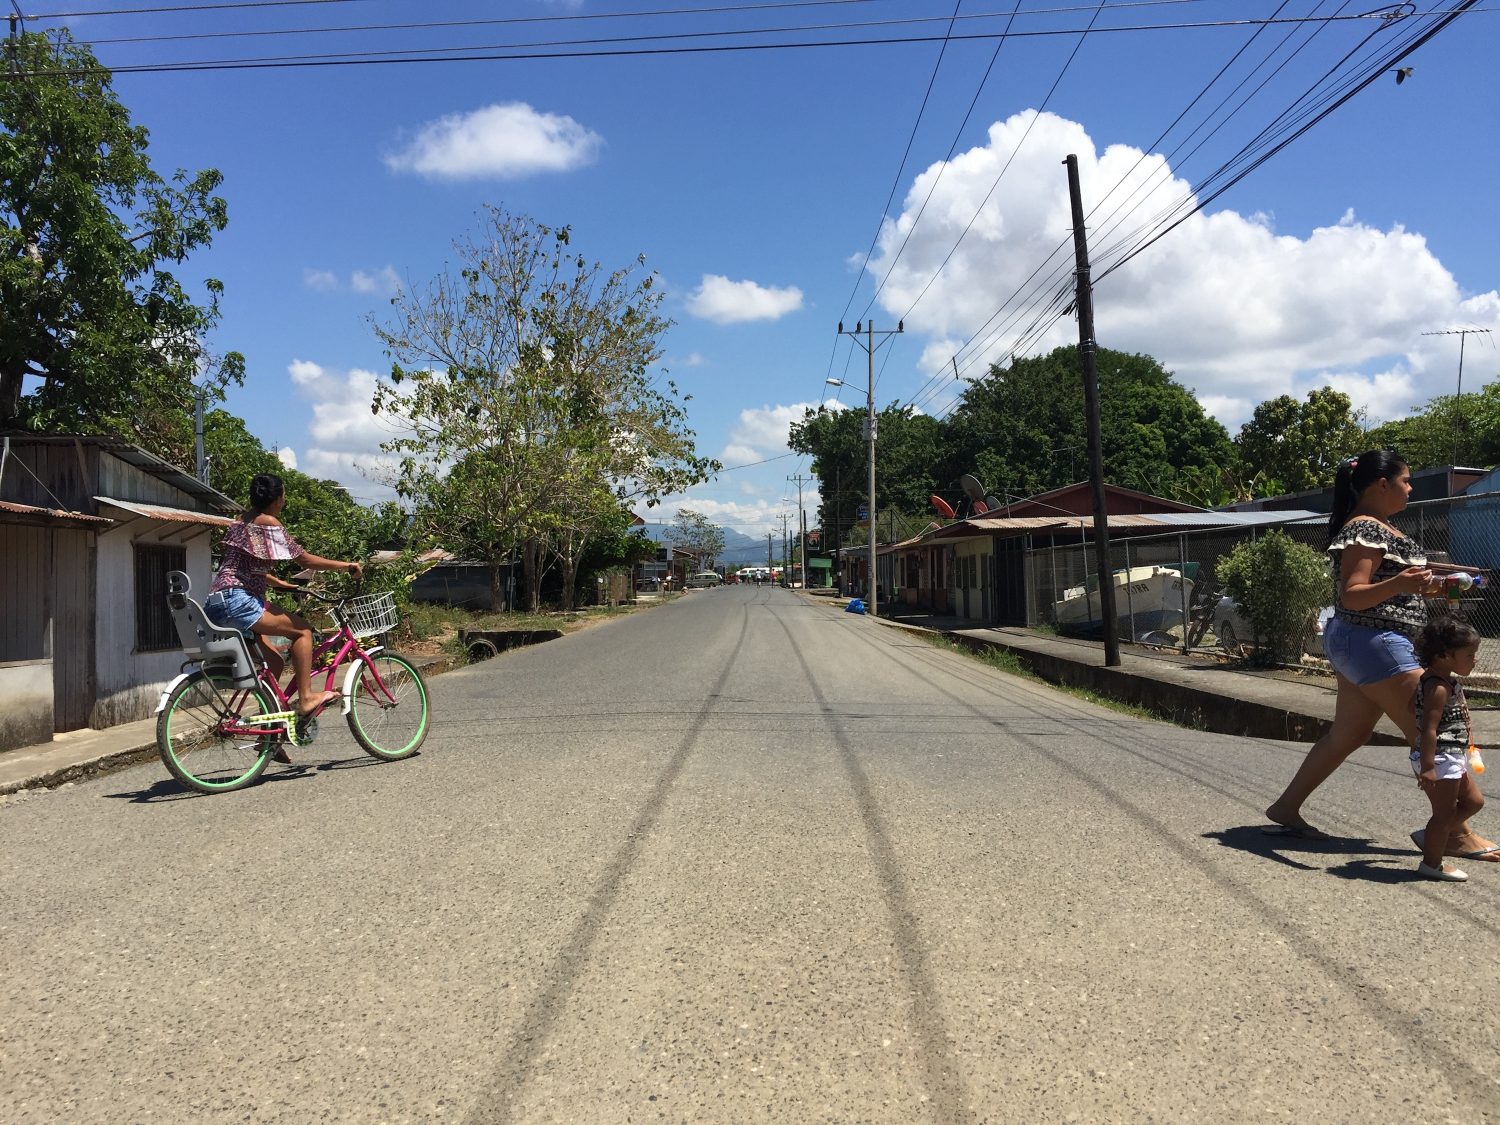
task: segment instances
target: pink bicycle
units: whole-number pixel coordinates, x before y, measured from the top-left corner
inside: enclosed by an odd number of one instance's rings
[[[157,746],[165,767],[183,784],[205,793],[229,792],[251,784],[264,772],[283,742],[304,747],[317,736],[317,716],[299,720],[291,700],[261,659],[258,645],[248,644],[242,633],[214,625],[191,597],[188,575],[174,570],[168,576],[168,603],[189,661],[163,693],[157,709]],[[340,669],[346,667],[341,686],[342,709],[354,739],[367,753],[383,761],[398,761],[417,753],[429,730],[430,707],[426,683],[410,659],[387,650],[377,641],[397,625],[395,603],[388,593],[334,599],[304,590],[300,593],[326,603],[337,628],[317,642],[313,656],[314,681],[323,676],[323,691],[334,691]],[[360,641],[371,638],[378,642],[366,648]]]

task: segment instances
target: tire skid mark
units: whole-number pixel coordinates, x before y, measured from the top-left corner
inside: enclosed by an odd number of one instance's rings
[[[645,842],[660,818],[672,790],[732,675],[750,623],[748,613],[742,615],[739,633],[715,685],[672,754],[611,862],[599,877],[580,920],[558,954],[549,980],[528,1004],[490,1086],[482,1092],[463,1119],[470,1125],[501,1125],[512,1120],[517,1101],[593,951],[596,942],[628,876],[637,863]]]
[[[1109,801],[1217,887],[1286,938],[1291,952],[1316,966],[1326,978],[1340,988],[1357,1008],[1364,1010],[1395,1038],[1407,1043],[1417,1056],[1431,1049],[1431,1036],[1412,1024],[1411,1016],[1371,995],[1367,981],[1326,954],[1276,906],[1221,873],[1216,865],[1189,848],[1168,825],[1102,780],[1085,771],[1067,757],[1033,744],[1027,748],[1048,760]],[[1476,1107],[1483,1110],[1493,1106],[1500,1080],[1478,1069],[1458,1053],[1449,1054],[1447,1076],[1456,1093],[1461,1089],[1475,1100]],[[1098,736],[1080,723],[1069,722],[1037,709],[1037,718],[1048,718],[1095,741],[1164,769],[1176,769],[1155,761],[1128,746]],[[911,675],[974,714],[978,709],[924,672],[912,667]],[[1495,929],[1471,916],[1460,915],[1467,923],[1481,929]],[[862,641],[877,649],[886,649],[863,632],[855,632]],[[1445,906],[1441,899],[1432,896],[1433,906]],[[928,661],[914,662],[933,667]]]
[[[910,1020],[918,1035],[933,1119],[944,1123],[969,1121],[973,1117],[964,1078],[956,1059],[935,980],[928,961],[918,919],[906,879],[859,756],[852,745],[844,721],[830,705],[792,632],[780,615],[773,611],[773,616],[785,633],[793,654],[833,736],[852,789],[857,810],[868,837],[875,872],[884,894],[898,955],[911,991]]]

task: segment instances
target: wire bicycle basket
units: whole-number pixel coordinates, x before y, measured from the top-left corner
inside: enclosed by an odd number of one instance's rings
[[[395,629],[398,619],[394,598],[390,592],[360,595],[345,602],[342,611],[353,635],[358,638],[377,636]]]

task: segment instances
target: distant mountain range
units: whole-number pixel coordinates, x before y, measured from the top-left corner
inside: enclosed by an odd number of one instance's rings
[[[740,532],[728,527],[721,527],[724,538],[724,549],[717,561],[718,565],[749,565],[758,562],[765,563],[767,555],[767,542],[764,535],[758,538]],[[648,526],[645,530],[648,535],[657,542],[666,542],[667,526]],[[775,555],[779,558],[781,551],[780,541],[775,544]]]

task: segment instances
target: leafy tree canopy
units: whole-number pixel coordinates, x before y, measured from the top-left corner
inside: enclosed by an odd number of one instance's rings
[[[678,510],[675,522],[666,529],[665,537],[671,545],[692,550],[699,559],[700,569],[710,569],[724,549],[725,540],[722,528],[713,524],[703,515],[690,509],[684,508]]]
[[[1388,447],[1396,449],[1414,470],[1453,464],[1488,467],[1500,462],[1500,381],[1483,387],[1478,394],[1435,397],[1408,417],[1387,423],[1370,431],[1364,447]]]
[[[1261,403],[1235,440],[1243,470],[1262,479],[1257,491],[1261,495],[1317,489],[1331,486],[1339,463],[1369,446],[1369,439],[1355,415],[1348,395],[1328,387],[1310,391],[1304,403],[1287,394]]]
[[[0,83],[0,340],[0,427],[122,435],[181,465],[189,458],[195,378],[206,377],[212,392],[243,379],[243,358],[233,353],[209,363],[201,343],[218,318],[222,283],[206,280],[206,303],[196,303],[172,270],[226,226],[228,205],[215,192],[223,179],[218,171],[176,172],[169,181],[153,170],[147,157],[147,130],[134,124],[93,54],[62,31],[21,36],[15,41],[20,75]]]
[[[812,471],[821,483],[817,524],[827,532],[822,544],[827,549],[848,541],[861,509],[868,503],[868,450],[864,435],[865,410],[856,408],[835,410],[807,409],[802,420],[791,425],[788,444],[792,450],[812,456]],[[947,456],[944,424],[930,416],[892,404],[877,415],[876,500],[879,519],[890,508],[909,513],[929,512],[928,497],[941,486]]]
[[[1024,497],[1088,478],[1087,432],[1080,356],[1076,347],[1065,346],[1043,356],[1016,359],[1005,369],[993,365],[985,377],[967,387],[950,420],[950,474],[972,473],[996,493]],[[1150,356],[1100,349],[1097,354],[1105,477],[1113,483],[1165,496],[1183,495],[1185,483],[1215,478],[1234,463],[1234,448],[1223,426],[1204,412],[1196,397]]]

